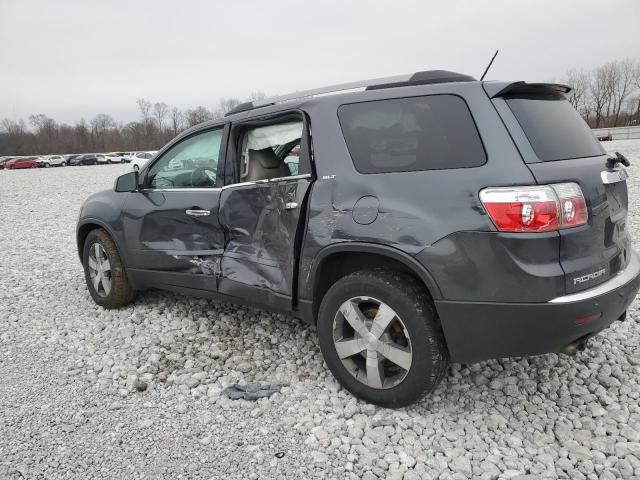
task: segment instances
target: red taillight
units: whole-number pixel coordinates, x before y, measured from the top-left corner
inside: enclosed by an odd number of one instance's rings
[[[483,189],[480,193],[480,198],[489,216],[498,230],[508,232],[546,232],[566,228],[570,228],[586,224],[588,215],[585,201],[579,186],[574,183],[559,184],[539,186],[501,187]]]

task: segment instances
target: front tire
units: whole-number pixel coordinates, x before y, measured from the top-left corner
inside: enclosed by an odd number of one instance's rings
[[[109,309],[122,307],[132,302],[135,294],[129,283],[125,269],[115,244],[107,232],[101,228],[90,231],[85,241],[83,252],[83,262],[86,284],[95,303]]]
[[[435,389],[445,375],[448,364],[448,354],[440,326],[430,298],[424,287],[411,277],[403,273],[381,269],[358,271],[340,279],[328,291],[322,301],[318,314],[318,332],[321,349],[328,367],[343,387],[359,398],[381,406],[395,408],[408,405]]]

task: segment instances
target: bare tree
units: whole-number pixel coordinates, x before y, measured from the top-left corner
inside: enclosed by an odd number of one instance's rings
[[[170,114],[171,116],[171,124],[173,131],[174,136],[178,134],[181,129],[183,121],[183,115],[181,111],[177,107],[173,107]]]
[[[242,102],[236,98],[230,97],[228,98],[223,98],[219,101],[219,105],[217,109],[212,113],[214,119],[219,119],[223,117],[226,113],[234,108]]]
[[[184,115],[185,121],[188,127],[194,126],[205,121],[213,119],[213,114],[209,110],[202,106],[199,106],[194,109],[186,111]]]
[[[590,74],[583,71],[584,70],[571,69],[566,74],[564,82],[572,88],[572,89],[568,96],[568,100],[577,111],[588,119],[591,110],[589,98],[590,78]]]
[[[136,102],[141,114],[143,122],[147,122],[149,119],[152,105],[151,102],[143,98],[138,98]]]
[[[621,110],[624,103],[632,90],[634,67],[633,63],[629,59],[619,62],[612,62],[611,69],[611,89],[612,113],[614,117],[613,126],[617,126],[619,119]]]
[[[161,134],[164,129],[164,125],[166,117],[169,111],[169,108],[167,104],[163,102],[156,102],[153,107],[154,111],[154,116],[157,123],[158,129]]]

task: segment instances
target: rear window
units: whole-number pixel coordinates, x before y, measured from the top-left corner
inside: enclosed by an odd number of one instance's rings
[[[543,161],[552,161],[597,156],[605,153],[599,142],[595,139],[590,129],[577,112],[564,97],[553,95],[540,96],[540,95],[527,97],[507,98],[506,102],[522,128],[537,157]]]
[[[429,96],[383,100],[344,105],[339,108],[338,114],[342,130],[355,167],[361,173],[378,173],[475,167],[486,163],[486,155],[476,127],[466,103],[460,97],[452,95],[433,95]]]

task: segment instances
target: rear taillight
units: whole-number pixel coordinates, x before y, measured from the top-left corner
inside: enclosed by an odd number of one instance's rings
[[[588,215],[585,201],[580,187],[574,183],[563,183],[551,185],[485,188],[480,193],[480,199],[494,224],[498,230],[508,232],[546,232],[560,229],[576,227],[587,223]]]

